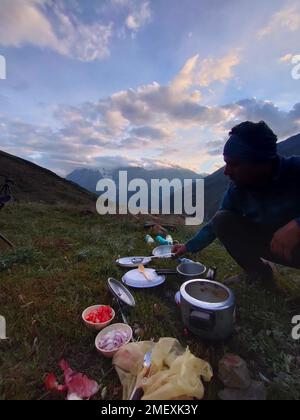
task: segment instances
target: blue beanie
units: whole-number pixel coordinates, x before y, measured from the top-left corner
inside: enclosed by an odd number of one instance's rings
[[[277,157],[277,147],[276,143],[270,141],[250,143],[249,140],[243,138],[243,137],[234,134],[231,135],[224,148],[224,156],[230,158],[235,158],[244,161],[257,163],[266,161],[271,160]]]

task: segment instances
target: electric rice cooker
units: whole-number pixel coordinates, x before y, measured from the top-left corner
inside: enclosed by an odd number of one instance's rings
[[[223,341],[230,337],[233,333],[235,321],[235,297],[232,291],[222,284],[214,281],[201,279],[195,279],[184,282],[180,289],[180,305],[183,323],[192,333],[198,336],[202,339],[210,341]]]

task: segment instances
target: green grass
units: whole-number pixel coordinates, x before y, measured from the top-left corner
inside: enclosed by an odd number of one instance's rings
[[[2,248],[0,260],[0,314],[6,317],[9,340],[0,342],[0,399],[27,399],[54,398],[45,394],[43,383],[46,372],[60,373],[57,362],[64,357],[74,369],[85,373],[107,388],[107,399],[120,398],[118,378],[114,372],[104,377],[111,365],[110,360],[101,358],[94,349],[95,334],[87,330],[81,320],[82,310],[91,305],[99,303],[112,304],[112,299],[106,284],[108,276],[120,279],[124,272],[113,263],[118,256],[149,254],[152,250],[144,241],[145,232],[142,224],[129,217],[86,215],[74,208],[66,208],[34,204],[9,206],[2,211],[0,230],[18,246],[14,253]],[[268,387],[268,399],[300,399],[300,371],[295,359],[299,356],[299,343],[291,339],[291,314],[285,302],[286,297],[300,295],[300,272],[282,268],[281,294],[274,295],[255,286],[238,285],[234,287],[238,304],[236,333],[228,343],[215,346],[205,344],[195,337],[185,335],[178,310],[174,304],[174,295],[181,283],[179,279],[169,277],[164,286],[153,289],[133,291],[138,305],[128,313],[131,324],[142,339],[157,339],[162,336],[174,336],[184,345],[189,345],[194,354],[209,361],[216,372],[219,359],[228,351],[238,354],[247,360],[254,378],[259,379],[259,372],[268,377],[272,382]],[[218,266],[218,280],[238,272],[238,268],[217,242],[196,257],[207,266]],[[220,385],[216,377],[208,387],[207,398],[216,399]],[[193,233],[193,229],[181,226],[175,236],[179,241],[185,241]],[[173,261],[159,265],[175,267],[177,263]]]

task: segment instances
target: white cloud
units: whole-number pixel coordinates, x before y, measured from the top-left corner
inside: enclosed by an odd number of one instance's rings
[[[107,128],[107,132],[115,136],[120,136],[130,123],[128,119],[124,118],[124,117],[120,111],[116,109],[109,109],[105,114],[104,119],[104,123]]]
[[[264,120],[278,136],[281,141],[300,132],[300,103],[294,105],[294,107],[289,111],[280,110],[275,104],[270,101],[253,99],[246,99],[224,106],[230,117],[219,126],[218,132],[213,128],[219,139],[220,140],[212,140],[206,143],[206,146],[209,154],[213,156],[220,156],[223,150],[224,144],[228,137],[228,131],[234,126],[244,121],[258,122]]]
[[[181,71],[180,72],[174,79],[171,84],[172,91],[179,92],[185,91],[195,84],[195,79],[197,68],[199,61],[199,55],[195,55],[188,60]]]
[[[135,33],[151,20],[151,11],[149,2],[140,2],[136,3],[129,0],[114,0],[114,4],[120,7],[126,7],[128,16],[122,27],[117,27],[118,17],[111,12],[106,15],[104,22],[101,13],[95,14],[94,21],[88,23],[82,20],[82,12],[77,2],[70,3],[73,9],[67,9],[64,1],[50,0],[1,0],[0,23],[0,45],[7,47],[21,47],[25,45],[31,45],[41,48],[49,48],[62,55],[85,62],[104,59],[110,55],[110,43],[114,36],[122,32],[126,28]],[[111,8],[113,4],[107,6]]]
[[[57,130],[0,117],[0,132],[2,147],[9,152],[29,157],[35,156],[37,163],[57,170],[59,164],[67,172],[79,166],[95,166],[103,156],[119,156],[141,162],[145,157],[203,171],[200,166],[213,167],[217,160],[221,162],[222,147],[229,130],[235,125],[246,120],[258,121],[265,120],[282,139],[300,131],[300,103],[289,111],[280,110],[273,102],[254,99],[248,99],[223,106],[207,106],[202,103],[202,88],[199,83],[206,86],[218,82],[226,83],[233,75],[230,69],[239,60],[229,59],[230,54],[214,61],[223,64],[226,70],[203,77],[202,63],[197,56],[191,58],[169,85],[163,86],[155,82],[132,89],[117,92],[111,96],[95,102],[87,102],[77,106],[58,106],[53,115],[59,126]]]
[[[222,58],[218,59],[208,58],[202,62],[200,71],[198,77],[198,82],[201,87],[209,87],[212,83],[217,81],[223,83],[233,78],[234,74],[233,69],[240,63],[241,59],[238,51],[229,54]]]
[[[290,111],[284,111],[279,109],[275,104],[270,101],[264,101],[253,98],[251,99],[246,99],[233,104],[229,105],[228,109],[232,112],[234,117],[228,122],[229,126],[246,120],[250,120],[256,122],[263,120],[270,125],[274,132],[278,135],[280,139],[283,139],[294,134],[299,133],[300,129],[300,104],[296,104]]]
[[[102,60],[110,55],[108,44],[113,34],[112,30],[113,26],[112,24],[104,25],[97,24],[87,25],[77,24],[77,26],[71,25],[67,27],[64,38],[57,51],[64,55],[86,62],[97,60]]]
[[[131,130],[131,133],[142,138],[153,139],[153,140],[157,139],[161,139],[169,137],[172,134],[165,129],[162,129],[149,126],[141,126],[135,128]]]
[[[293,56],[293,54],[287,54],[285,55],[281,57],[280,57],[279,61],[283,63],[289,62],[290,63],[291,63]]]
[[[142,3],[135,6],[135,7],[127,17],[126,22],[126,24],[127,28],[134,32],[137,32],[141,27],[150,22],[152,15],[149,2],[147,1]]]
[[[258,34],[258,38],[261,39],[275,32],[277,33],[281,31],[294,32],[298,31],[300,28],[300,8],[299,4],[294,4],[294,5],[286,7],[275,13],[271,18],[269,22],[265,27],[260,30]]]
[[[171,87],[174,91],[179,92],[185,91],[191,87],[207,87],[216,82],[225,83],[234,77],[234,68],[239,65],[241,61],[240,52],[239,50],[231,52],[225,56],[220,58],[212,58],[214,57],[207,58],[201,61],[199,55],[194,56],[188,60],[183,68],[171,83]],[[197,101],[201,99],[201,95],[199,91],[195,91]]]
[[[120,156],[112,156],[109,155],[105,156],[100,156],[94,159],[93,167],[98,168],[103,168],[112,170],[121,167],[126,167],[139,166],[140,162],[138,159],[133,159],[128,157]]]
[[[148,170],[152,170],[166,168],[178,168],[178,166],[171,163],[165,160],[146,158],[143,157],[139,159],[132,158],[120,156],[102,156],[95,159],[95,168],[116,169],[123,167],[123,168],[128,167],[141,167]]]
[[[33,44],[39,47],[48,47],[54,49],[59,49],[59,45],[58,40],[54,33],[50,23],[40,8],[46,2],[43,0],[29,0],[25,1],[21,0],[1,0],[0,25],[0,45],[7,46],[19,47],[25,44]]]
[[[122,6],[122,7],[130,5],[131,1],[132,0],[111,0],[112,3],[118,6]]]

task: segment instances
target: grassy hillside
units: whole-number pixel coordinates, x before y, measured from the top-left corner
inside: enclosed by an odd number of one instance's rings
[[[112,304],[111,297],[107,290],[106,281],[110,275],[120,280],[123,271],[114,264],[114,260],[120,255],[148,254],[152,251],[144,241],[145,231],[135,218],[123,217],[85,215],[75,207],[66,208],[41,204],[15,204],[4,209],[1,213],[0,231],[4,232],[17,246],[16,252],[12,253],[2,248],[0,262],[0,314],[6,317],[8,341],[0,341],[0,399],[48,399],[54,397],[45,393],[43,385],[44,375],[48,372],[60,373],[57,363],[63,357],[77,370],[84,372],[107,388],[107,398],[114,399],[121,397],[116,374],[112,372],[102,379],[110,367],[110,361],[99,357],[94,348],[95,334],[87,330],[80,319],[82,310],[90,305],[99,303]],[[198,338],[184,334],[178,310],[174,304],[174,294],[182,282],[177,278],[169,278],[164,286],[154,289],[133,291],[137,301],[137,307],[129,312],[129,321],[142,339],[158,338],[162,336],[175,336],[183,345],[188,345],[195,354],[211,362],[215,372],[218,361],[227,351],[237,353],[248,361],[254,378],[259,378],[260,372],[272,381],[268,389],[268,399],[300,399],[300,370],[295,359],[300,356],[298,343],[291,339],[291,312],[285,301],[286,297],[300,294],[300,274],[296,271],[281,268],[282,279],[280,295],[273,295],[256,286],[234,286],[238,304],[236,333],[227,344],[216,346],[205,345]],[[215,243],[197,257],[208,266],[218,266],[218,280],[239,270],[219,244]],[[207,399],[216,399],[220,385],[216,377],[207,391]],[[181,241],[186,240],[193,232],[192,228],[180,227],[176,238]],[[175,267],[176,262],[162,264]]]
[[[0,151],[0,176],[12,178],[15,184],[13,188],[13,195],[17,201],[36,202],[51,204],[68,204],[95,208],[94,204],[96,200],[95,196],[77,185],[58,176],[54,173],[30,162],[4,152]],[[3,178],[0,178],[0,185],[4,182]]]

